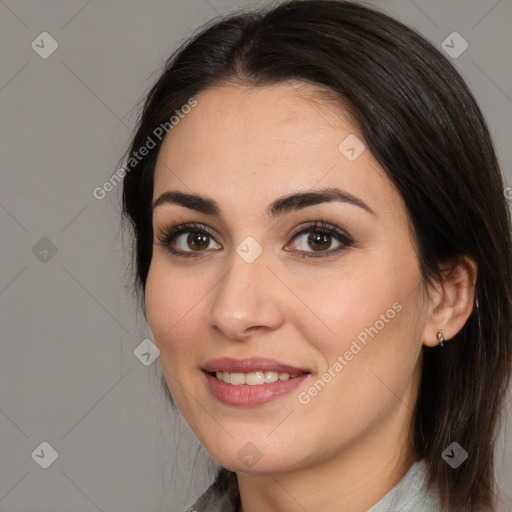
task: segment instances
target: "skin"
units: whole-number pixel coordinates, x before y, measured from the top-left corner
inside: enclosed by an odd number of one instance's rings
[[[237,473],[243,512],[337,510],[364,512],[374,505],[399,481],[417,457],[409,451],[407,434],[420,378],[422,345],[437,345],[436,332],[441,328],[447,341],[461,329],[472,310],[476,265],[466,257],[444,265],[444,286],[434,285],[428,292],[423,284],[407,213],[400,196],[368,149],[351,163],[337,148],[350,133],[362,137],[346,112],[321,99],[311,84],[289,83],[256,88],[235,84],[213,87],[197,95],[198,105],[166,136],[155,167],[154,200],[170,189],[214,198],[222,210],[219,218],[174,204],[162,204],[153,211],[154,248],[146,288],[146,309],[166,381],[183,417],[211,456],[221,465]],[[210,359],[225,356],[236,358],[268,357],[312,371],[300,388],[265,405],[242,407],[224,405],[211,395],[201,368]],[[275,198],[295,192],[336,186],[363,200],[375,214],[354,205],[335,201],[305,207],[271,220],[264,211]],[[306,406],[297,400],[298,392],[305,391],[345,352],[364,329],[374,325],[397,302],[403,307]],[[157,238],[168,223],[197,222],[210,228],[213,235],[197,257],[176,257]],[[308,234],[292,238],[295,229],[321,218],[349,233],[354,243],[325,257],[314,257],[319,247],[308,243]],[[249,235],[260,243],[263,253],[250,265],[236,253],[236,247]],[[262,454],[256,465],[249,467],[236,454],[250,441]],[[185,234],[174,240],[174,248],[194,252]],[[322,251],[333,250],[341,245],[333,236]],[[313,256],[300,259],[299,251]]]

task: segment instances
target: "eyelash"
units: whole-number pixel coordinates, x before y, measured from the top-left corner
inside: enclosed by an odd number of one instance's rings
[[[341,245],[337,248],[326,251],[296,251],[298,257],[305,258],[313,258],[330,256],[350,246],[354,243],[353,239],[336,226],[323,219],[320,219],[299,228],[290,236],[292,241],[300,235],[310,232],[332,235]],[[163,228],[157,237],[159,243],[157,244],[167,248],[172,255],[180,257],[199,257],[204,250],[200,251],[183,251],[172,249],[171,244],[179,235],[190,232],[204,234],[214,239],[213,235],[206,226],[196,223],[184,223],[186,224],[171,225]]]

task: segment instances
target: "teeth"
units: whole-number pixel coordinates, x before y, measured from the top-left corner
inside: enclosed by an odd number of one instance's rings
[[[274,371],[266,371],[262,372],[260,371],[247,373],[225,372],[220,372],[216,372],[216,377],[226,383],[237,385],[245,384],[250,385],[258,385],[266,383],[272,383],[281,380],[286,380],[298,377],[298,374],[279,373]]]
[[[264,373],[260,371],[256,372],[253,372],[241,375],[245,375],[245,382],[243,383],[250,385],[254,385],[263,384],[264,382]]]
[[[269,383],[276,382],[278,379],[279,374],[277,372],[269,371],[265,371],[264,374],[264,381],[265,383]]]
[[[230,383],[236,385],[246,384],[245,383],[245,375],[242,373],[231,373],[230,376]]]

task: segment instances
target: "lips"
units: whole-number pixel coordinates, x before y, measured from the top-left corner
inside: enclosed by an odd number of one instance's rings
[[[203,370],[209,373],[221,372],[238,373],[248,373],[260,371],[271,371],[281,373],[287,373],[291,375],[298,375],[310,373],[308,369],[297,367],[283,363],[273,359],[267,358],[259,358],[237,359],[225,357],[210,360],[204,365]]]

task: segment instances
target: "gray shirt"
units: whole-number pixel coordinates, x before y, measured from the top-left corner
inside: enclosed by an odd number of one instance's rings
[[[443,512],[435,491],[426,487],[427,464],[423,459],[413,464],[396,486],[392,489],[376,504],[367,512]],[[220,489],[217,481],[210,486],[186,512],[238,512],[240,501],[235,473],[227,473],[231,475],[228,485],[225,489]]]

